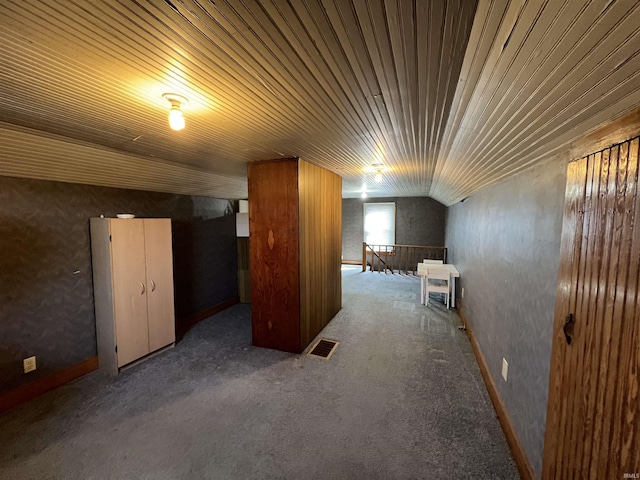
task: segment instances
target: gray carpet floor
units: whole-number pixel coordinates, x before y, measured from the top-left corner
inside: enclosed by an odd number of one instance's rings
[[[367,272],[362,274],[358,268],[344,268],[343,273],[343,308],[319,336],[341,342],[330,360],[251,347],[250,306],[238,305],[195,325],[174,348],[111,378],[96,372],[0,415],[0,479],[450,479],[515,479],[519,478],[465,333],[456,329],[460,322],[456,313],[435,302],[428,306],[419,305],[419,278]]]

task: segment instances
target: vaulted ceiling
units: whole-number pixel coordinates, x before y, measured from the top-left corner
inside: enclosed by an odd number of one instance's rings
[[[358,197],[364,185],[370,196],[430,196],[449,206],[498,180],[542,161],[567,148],[568,144],[604,122],[640,106],[640,2],[616,0],[274,0],[25,0],[0,2],[0,175],[5,175],[226,198],[247,198],[246,165],[250,161],[296,156],[343,176],[343,197]],[[187,97],[185,130],[173,131],[167,126],[168,103],[161,95],[174,92]],[[381,162],[386,166],[382,183],[374,183],[370,165]]]

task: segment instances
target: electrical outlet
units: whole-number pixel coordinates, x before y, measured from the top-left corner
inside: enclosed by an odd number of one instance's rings
[[[464,286],[461,290],[461,298],[464,298],[464,295],[465,291]]]
[[[502,376],[505,382],[506,380],[507,382],[508,368],[508,363],[506,359],[504,358],[503,357],[502,370]]]
[[[28,373],[32,371],[36,370],[36,359],[35,355],[27,358],[26,357],[23,361],[24,373]]]

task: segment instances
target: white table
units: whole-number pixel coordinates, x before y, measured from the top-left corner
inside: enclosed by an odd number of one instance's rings
[[[425,304],[425,291],[426,289],[425,280],[428,268],[443,269],[447,269],[450,273],[451,294],[450,305],[455,308],[455,279],[460,277],[460,274],[453,264],[427,264],[419,263],[417,274],[421,276],[421,304]]]

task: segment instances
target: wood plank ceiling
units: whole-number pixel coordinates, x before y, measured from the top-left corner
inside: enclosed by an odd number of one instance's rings
[[[487,185],[564,151],[570,142],[608,120],[640,106],[640,2],[616,0],[392,0],[23,0],[0,2],[0,174],[225,198],[247,198],[246,162],[294,155],[343,176],[343,197],[359,196],[364,184],[370,196],[430,196],[449,206]],[[162,93],[176,92],[190,99],[184,110],[187,127],[178,133],[169,129],[166,121],[169,105]],[[384,162],[383,182],[375,183],[369,165]]]

